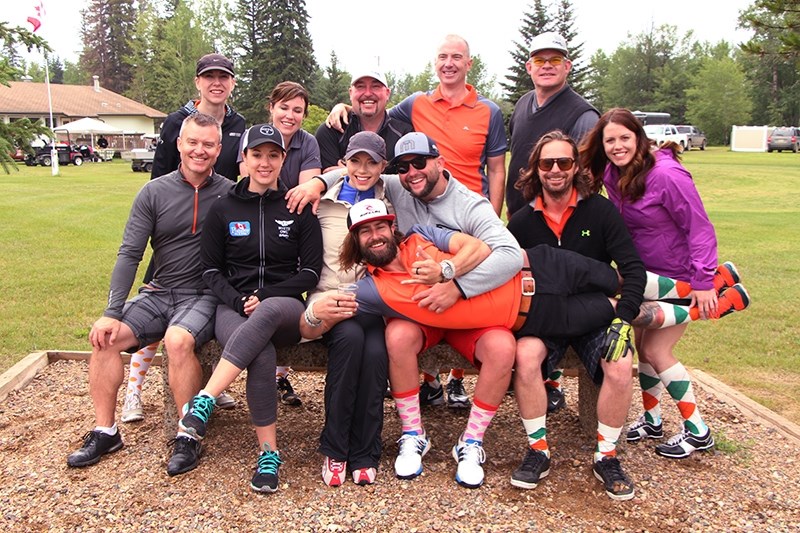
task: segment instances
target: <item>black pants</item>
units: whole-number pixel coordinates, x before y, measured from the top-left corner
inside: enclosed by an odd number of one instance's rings
[[[340,322],[322,337],[328,347],[328,363],[325,388],[325,423],[320,439],[319,452],[338,461],[348,461],[350,469],[378,467],[382,448],[381,434],[383,423],[383,405],[388,376],[388,358],[385,343],[383,318],[372,315],[358,315],[353,318]]]
[[[608,298],[617,295],[619,284],[617,273],[610,265],[567,250],[554,248],[548,245],[540,245],[526,250],[536,284],[536,292],[531,301],[531,305],[526,322],[515,334],[518,338],[525,336],[548,337],[576,337],[610,324],[616,314]]]

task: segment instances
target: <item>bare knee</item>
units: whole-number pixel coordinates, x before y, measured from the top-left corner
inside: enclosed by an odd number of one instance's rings
[[[632,357],[630,353],[614,362],[607,362],[603,361],[602,366],[604,374],[603,383],[617,390],[623,390],[632,386]]]
[[[179,363],[195,357],[195,341],[193,336],[185,329],[178,327],[171,327],[167,329],[164,338],[164,344],[168,354],[170,363],[174,362]]]
[[[390,358],[410,354],[416,355],[421,351],[423,344],[423,333],[419,326],[413,323],[402,320],[393,320],[388,323],[385,331],[386,347]]]
[[[510,371],[514,364],[517,347],[516,341],[510,331],[497,329],[488,332],[481,336],[476,345],[476,358],[481,361],[483,367],[490,366],[496,368],[506,368]]]
[[[514,369],[521,375],[528,376],[535,372],[540,375],[540,368],[547,355],[547,349],[543,342],[538,337],[523,337],[517,340],[516,347]]]

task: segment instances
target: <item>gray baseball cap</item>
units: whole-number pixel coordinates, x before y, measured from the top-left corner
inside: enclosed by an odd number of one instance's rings
[[[439,157],[440,153],[436,145],[435,141],[423,133],[419,132],[410,132],[399,139],[395,146],[395,156],[390,163],[396,164],[401,157],[408,155],[422,155],[432,157]]]
[[[350,139],[344,159],[347,160],[357,153],[362,152],[367,153],[375,162],[386,161],[386,147],[384,139],[374,132],[366,131],[355,133]]]

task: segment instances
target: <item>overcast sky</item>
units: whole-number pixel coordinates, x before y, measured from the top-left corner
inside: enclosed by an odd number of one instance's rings
[[[316,58],[322,66],[328,65],[331,51],[335,51],[343,68],[349,71],[378,66],[386,71],[417,74],[434,57],[437,46],[446,34],[455,33],[467,38],[473,55],[479,54],[489,70],[500,82],[507,73],[511,60],[512,41],[518,39],[521,16],[530,4],[531,0],[498,0],[482,3],[473,10],[466,10],[467,1],[407,0],[396,2],[349,0],[305,0],[310,17],[309,30],[314,43]],[[676,25],[680,34],[691,29],[698,39],[714,42],[724,39],[736,44],[748,39],[749,33],[736,29],[739,12],[752,4],[754,0],[685,0],[679,4],[649,0],[572,0],[587,60],[597,48],[611,53],[630,34],[637,34],[664,23]],[[45,37],[60,57],[75,61],[80,47],[80,9],[86,5],[86,0],[44,0],[48,19],[38,33]],[[25,21],[33,11],[34,0],[5,0],[0,19],[30,28]]]

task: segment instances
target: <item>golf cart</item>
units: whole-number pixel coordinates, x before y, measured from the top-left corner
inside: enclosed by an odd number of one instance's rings
[[[58,156],[58,163],[61,165],[66,165],[71,163],[77,166],[82,165],[87,156],[76,146],[69,143],[56,143],[55,145]],[[37,149],[33,159],[35,163],[44,166],[51,166],[52,162],[52,144]]]
[[[152,171],[153,161],[156,146],[159,138],[159,134],[144,134],[141,138],[147,142],[147,148],[137,149],[131,150],[131,167],[134,172],[144,172],[149,173]]]

